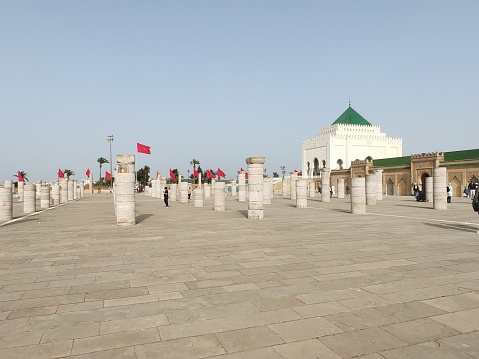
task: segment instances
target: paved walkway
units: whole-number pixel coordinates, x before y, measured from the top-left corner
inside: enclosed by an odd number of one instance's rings
[[[265,209],[265,221],[253,221],[245,219],[247,206],[228,197],[226,213],[213,212],[211,199],[203,209],[174,202],[166,209],[161,200],[137,195],[138,226],[116,227],[111,196],[94,195],[0,227],[0,358],[249,358],[361,358],[365,359],[426,358],[479,358],[479,233],[479,218],[467,200],[456,198],[447,211],[433,211],[431,203],[417,203],[412,197],[386,198],[365,215],[350,215],[348,200],[333,199],[331,203],[321,203],[317,197],[309,201],[309,209],[295,209],[291,200],[276,196]],[[16,217],[20,216],[21,204],[15,204]]]

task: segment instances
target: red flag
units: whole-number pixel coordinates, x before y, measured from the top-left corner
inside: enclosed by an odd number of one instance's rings
[[[147,154],[151,154],[150,151],[150,146],[142,145],[144,144],[137,143],[137,152]]]
[[[173,181],[173,182],[177,182],[177,179],[174,173],[171,169],[170,167],[170,176]]]
[[[195,167],[193,173],[194,177],[198,177],[198,173]]]
[[[90,171],[91,170],[87,169],[86,174],[87,177],[90,177]]]
[[[224,178],[226,177],[223,171],[218,167],[217,173],[219,177],[223,177]]]
[[[244,170],[241,166],[240,171],[244,172]]]
[[[18,182],[24,182],[24,179],[20,172],[17,173]]]
[[[109,180],[111,178],[111,174],[107,171],[105,171],[105,180]]]
[[[248,179],[248,173],[246,171],[245,175],[245,179]]]
[[[210,170],[206,170],[206,174],[210,179],[214,179],[215,177],[215,176]]]
[[[64,178],[64,173],[60,170],[62,169],[58,169],[58,177],[60,178]]]
[[[298,172],[298,176],[302,176],[302,172]]]

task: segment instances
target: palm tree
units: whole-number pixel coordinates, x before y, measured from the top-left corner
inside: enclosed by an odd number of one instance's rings
[[[147,184],[149,180],[149,177],[150,167],[146,165],[145,164],[144,168],[139,169],[137,172],[137,180],[140,184],[143,189]]]
[[[101,182],[101,169],[103,164],[108,163],[110,162],[106,159],[102,157],[101,157],[97,159],[98,164],[99,162],[100,168],[100,179],[99,179]]]
[[[26,172],[23,171],[19,171],[20,174],[24,181],[29,182],[29,181],[27,177],[28,176]],[[17,177],[18,180],[18,174],[15,175],[11,176],[13,177]]]
[[[64,169],[63,172],[67,179],[67,180],[71,177],[69,176],[74,176],[75,174],[72,170],[68,169]]]
[[[192,159],[192,161],[190,161],[190,165],[192,165],[194,169],[196,169],[196,165],[200,165],[200,161],[195,159]],[[194,182],[195,184],[195,178],[193,173],[192,176]],[[200,168],[199,166],[198,168]]]

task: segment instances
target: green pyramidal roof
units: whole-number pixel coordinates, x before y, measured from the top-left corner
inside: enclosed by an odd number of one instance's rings
[[[339,124],[360,125],[373,126],[350,106],[336,119],[336,121],[332,123],[332,125]]]

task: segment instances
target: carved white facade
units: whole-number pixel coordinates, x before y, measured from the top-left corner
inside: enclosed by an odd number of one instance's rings
[[[382,133],[379,126],[366,125],[360,124],[354,124],[355,119],[350,120],[346,113],[349,109],[355,115],[361,116],[350,108],[334,123],[322,129],[321,133],[314,138],[302,141],[302,170],[303,176],[319,176],[320,169],[326,167],[332,169],[346,169],[350,167],[352,161],[359,159],[363,160],[369,156],[373,159],[389,158],[402,156],[402,138],[387,137],[385,133]],[[344,120],[353,123],[337,123]],[[361,117],[362,122],[369,123]]]

